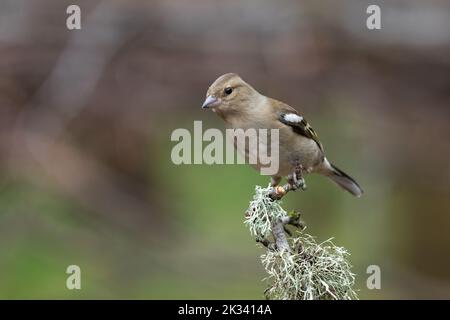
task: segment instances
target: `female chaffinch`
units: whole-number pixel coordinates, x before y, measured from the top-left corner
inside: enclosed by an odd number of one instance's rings
[[[202,108],[211,109],[223,119],[229,128],[246,130],[251,128],[256,129],[279,129],[279,171],[272,176],[272,186],[278,185],[283,176],[287,176],[289,184],[295,189],[304,186],[303,175],[309,173],[317,173],[328,177],[341,187],[355,196],[359,197],[363,194],[363,190],[354,179],[330,163],[325,156],[323,147],[315,132],[303,117],[295,109],[284,103],[262,95],[237,75],[233,73],[228,73],[219,77],[209,88]],[[245,150],[248,155],[248,150]]]

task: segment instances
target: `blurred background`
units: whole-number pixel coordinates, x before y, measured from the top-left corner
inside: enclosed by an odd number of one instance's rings
[[[255,185],[266,185],[269,180],[247,165],[174,165],[170,160],[172,130],[179,128],[193,129],[193,120],[202,120],[204,128],[224,128],[220,119],[212,113],[200,110],[208,86],[222,73],[236,72],[261,92],[298,108],[318,132],[330,159],[360,182],[366,194],[358,200],[318,175],[307,177],[308,191],[289,194],[284,200],[285,209],[300,209],[309,231],[319,242],[334,237],[333,242],[350,250],[360,299],[450,298],[450,124],[450,2],[442,0],[347,1],[206,1],[135,1],[0,0],[0,298],[203,299],[262,299],[265,275],[258,257],[265,251],[257,246],[243,223],[246,208],[253,195]],[[371,31],[366,28],[366,9],[370,3],[381,6],[382,30]],[[82,290],[66,290],[66,268],[73,263],[81,267]],[[82,29],[70,31],[66,29],[66,7],[71,4],[80,5]],[[380,265],[382,290],[368,290],[366,268],[370,265]]]

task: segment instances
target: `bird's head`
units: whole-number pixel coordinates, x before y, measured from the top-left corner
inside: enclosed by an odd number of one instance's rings
[[[241,76],[234,73],[227,73],[216,79],[207,91],[206,98],[202,106],[203,109],[211,109],[223,117],[236,113],[245,112],[247,108],[251,108],[255,97],[260,96],[260,94],[252,87],[239,77]]]

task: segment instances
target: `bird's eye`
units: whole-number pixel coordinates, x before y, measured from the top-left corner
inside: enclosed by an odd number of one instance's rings
[[[228,87],[224,89],[225,94],[230,95],[233,91],[234,90],[230,87]]]

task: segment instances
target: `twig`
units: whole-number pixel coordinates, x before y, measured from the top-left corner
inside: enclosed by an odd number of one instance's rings
[[[288,183],[282,186],[278,186],[274,187],[272,191],[269,193],[269,197],[274,201],[279,200],[285,196],[289,191],[291,191],[295,190],[291,184]]]

